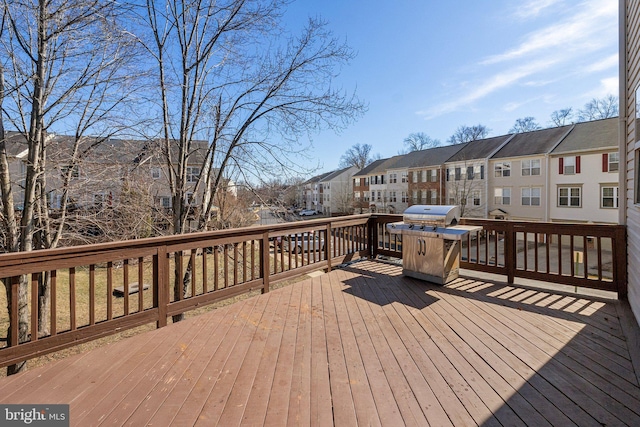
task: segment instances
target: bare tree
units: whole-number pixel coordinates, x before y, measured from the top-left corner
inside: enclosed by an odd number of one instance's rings
[[[582,122],[587,121],[604,119],[618,116],[618,97],[614,96],[610,94],[602,98],[597,99],[595,98],[585,104],[584,108],[579,110],[578,115],[578,121]]]
[[[441,141],[437,139],[433,139],[424,132],[419,132],[415,133],[412,133],[404,139],[403,144],[404,142],[406,153],[410,152],[424,150],[424,149],[436,147],[441,145]]]
[[[71,180],[75,164],[97,141],[86,142],[87,133],[106,134],[106,120],[115,118],[117,109],[131,88],[124,89],[128,76],[129,40],[125,33],[118,31],[118,17],[123,9],[110,0],[87,0],[48,2],[42,1],[35,2],[3,0],[0,4],[5,24],[0,39],[0,50],[4,59],[2,113],[3,129],[9,127],[17,132],[13,144],[21,144],[25,151],[25,177],[12,177],[7,166],[9,162],[6,133],[2,132],[3,146],[0,153],[2,199],[4,212],[3,223],[9,243],[6,248],[11,251],[26,251],[57,246],[64,228],[65,210],[68,205],[66,195],[62,201],[62,213],[53,224],[48,215],[47,180],[47,148],[52,139],[51,133],[65,131],[73,133],[74,146],[67,161],[65,183]],[[23,277],[19,286],[19,324],[9,326],[17,329],[20,342],[27,340],[27,278]],[[38,297],[40,316],[39,333],[48,334],[46,321],[49,301],[48,277],[44,273],[39,279]],[[10,366],[7,373],[16,373],[26,366],[22,364]],[[18,206],[22,208],[19,222],[11,212]],[[23,185],[17,186],[19,180]]]
[[[339,167],[343,168],[351,166],[355,166],[359,171],[374,161],[380,159],[380,154],[372,154],[373,147],[369,144],[363,144],[357,143],[351,147],[341,156],[340,160]]]
[[[227,169],[238,168],[248,175],[286,174],[295,164],[295,155],[306,151],[298,142],[299,135],[325,128],[340,128],[362,113],[365,107],[355,96],[333,88],[331,82],[337,67],[348,62],[354,56],[351,50],[333,37],[320,20],[311,19],[299,37],[284,40],[278,25],[286,0],[196,0],[188,2],[177,0],[156,1],[147,0],[144,27],[149,32],[140,34],[140,39],[155,62],[155,86],[158,90],[160,125],[172,196],[174,233],[186,233],[190,201],[186,198],[189,192],[202,194],[201,208],[198,212],[198,229],[205,228],[212,216],[216,193],[223,187]],[[199,174],[194,174],[192,166],[200,156]],[[188,268],[183,280],[185,290],[190,278]]]
[[[552,112],[551,116],[551,120],[554,126],[558,127],[567,125],[573,118],[573,109],[570,107],[566,108]]]
[[[484,213],[484,207],[486,203],[486,195],[483,197],[485,186],[486,172],[482,161],[465,160],[464,161],[454,164],[448,169],[447,192],[448,203],[460,206],[460,213],[461,217],[482,217]]]
[[[450,144],[455,144],[464,143],[485,138],[487,137],[490,131],[486,126],[479,124],[474,126],[469,126],[463,125],[458,127],[454,134],[446,141]]]
[[[536,122],[534,117],[529,116],[522,118],[517,118],[514,125],[509,131],[509,133],[521,133],[533,131],[541,129],[541,126]]]

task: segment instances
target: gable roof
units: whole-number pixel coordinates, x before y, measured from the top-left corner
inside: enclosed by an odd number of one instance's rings
[[[494,155],[491,159],[526,156],[542,154],[546,154],[558,144],[571,129],[573,125],[569,125],[558,127],[545,129],[522,133],[517,134]]]
[[[509,140],[513,135],[511,134],[476,140],[470,142],[460,150],[445,161],[448,162],[457,162],[473,160],[484,159],[490,156],[503,144]]]
[[[460,144],[441,146],[413,152],[407,154],[399,163],[395,168],[410,168],[436,166],[442,165],[446,160],[469,144],[467,143]]]
[[[333,171],[329,171],[315,176],[310,178],[306,181],[301,184],[302,185],[310,184],[313,183],[318,182],[327,176],[333,173]]]
[[[391,159],[388,158],[384,159],[379,159],[374,161],[370,164],[355,174],[354,177],[362,176],[366,176],[373,173],[378,172],[381,170],[386,170],[382,167],[385,163],[390,161]]]
[[[330,172],[329,174],[320,179],[320,182],[326,182],[338,177],[339,176],[348,171],[355,168],[354,166],[350,166],[348,167]]]
[[[571,131],[551,153],[554,154],[584,151],[618,147],[618,117],[586,122],[577,123]]]

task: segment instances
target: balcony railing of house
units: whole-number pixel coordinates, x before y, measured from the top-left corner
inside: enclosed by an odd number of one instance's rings
[[[22,327],[27,333],[19,334],[19,328],[9,328],[4,347],[0,347],[0,366],[5,366],[146,324],[167,325],[169,318],[206,305],[254,291],[268,292],[272,284],[320,269],[331,270],[333,266],[361,257],[402,257],[400,237],[386,233],[386,223],[402,220],[400,215],[363,214],[351,216],[157,238],[0,255],[0,278],[10,284],[9,317],[0,313],[0,339],[10,324]],[[516,276],[614,291],[621,297],[626,294],[625,227],[589,225],[577,227],[568,225],[477,220],[464,221],[483,226],[483,230],[470,236],[462,245],[462,267],[506,275],[511,283]],[[49,282],[49,309],[40,309],[44,282]],[[19,304],[29,314],[19,323]]]

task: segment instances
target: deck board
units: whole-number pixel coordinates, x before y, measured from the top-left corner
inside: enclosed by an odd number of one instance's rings
[[[72,425],[126,425],[323,426],[470,425],[487,426],[550,425],[640,425],[640,388],[636,371],[639,328],[621,302],[564,294],[466,276],[442,287],[402,276],[399,266],[372,261],[363,261],[189,319],[8,378],[0,379],[0,400],[4,403],[70,403]]]

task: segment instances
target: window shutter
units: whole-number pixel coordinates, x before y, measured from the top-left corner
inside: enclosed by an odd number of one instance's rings
[[[559,174],[563,174],[564,172],[564,159],[565,158],[561,157],[559,159]]]
[[[602,172],[608,172],[608,153],[603,153],[602,156]]]
[[[580,156],[576,156],[575,159],[575,172],[576,174],[580,173]]]
[[[481,165],[480,178],[483,179],[484,179],[484,165]]]
[[[449,170],[447,167],[446,172],[446,180],[448,183],[449,179]]]

